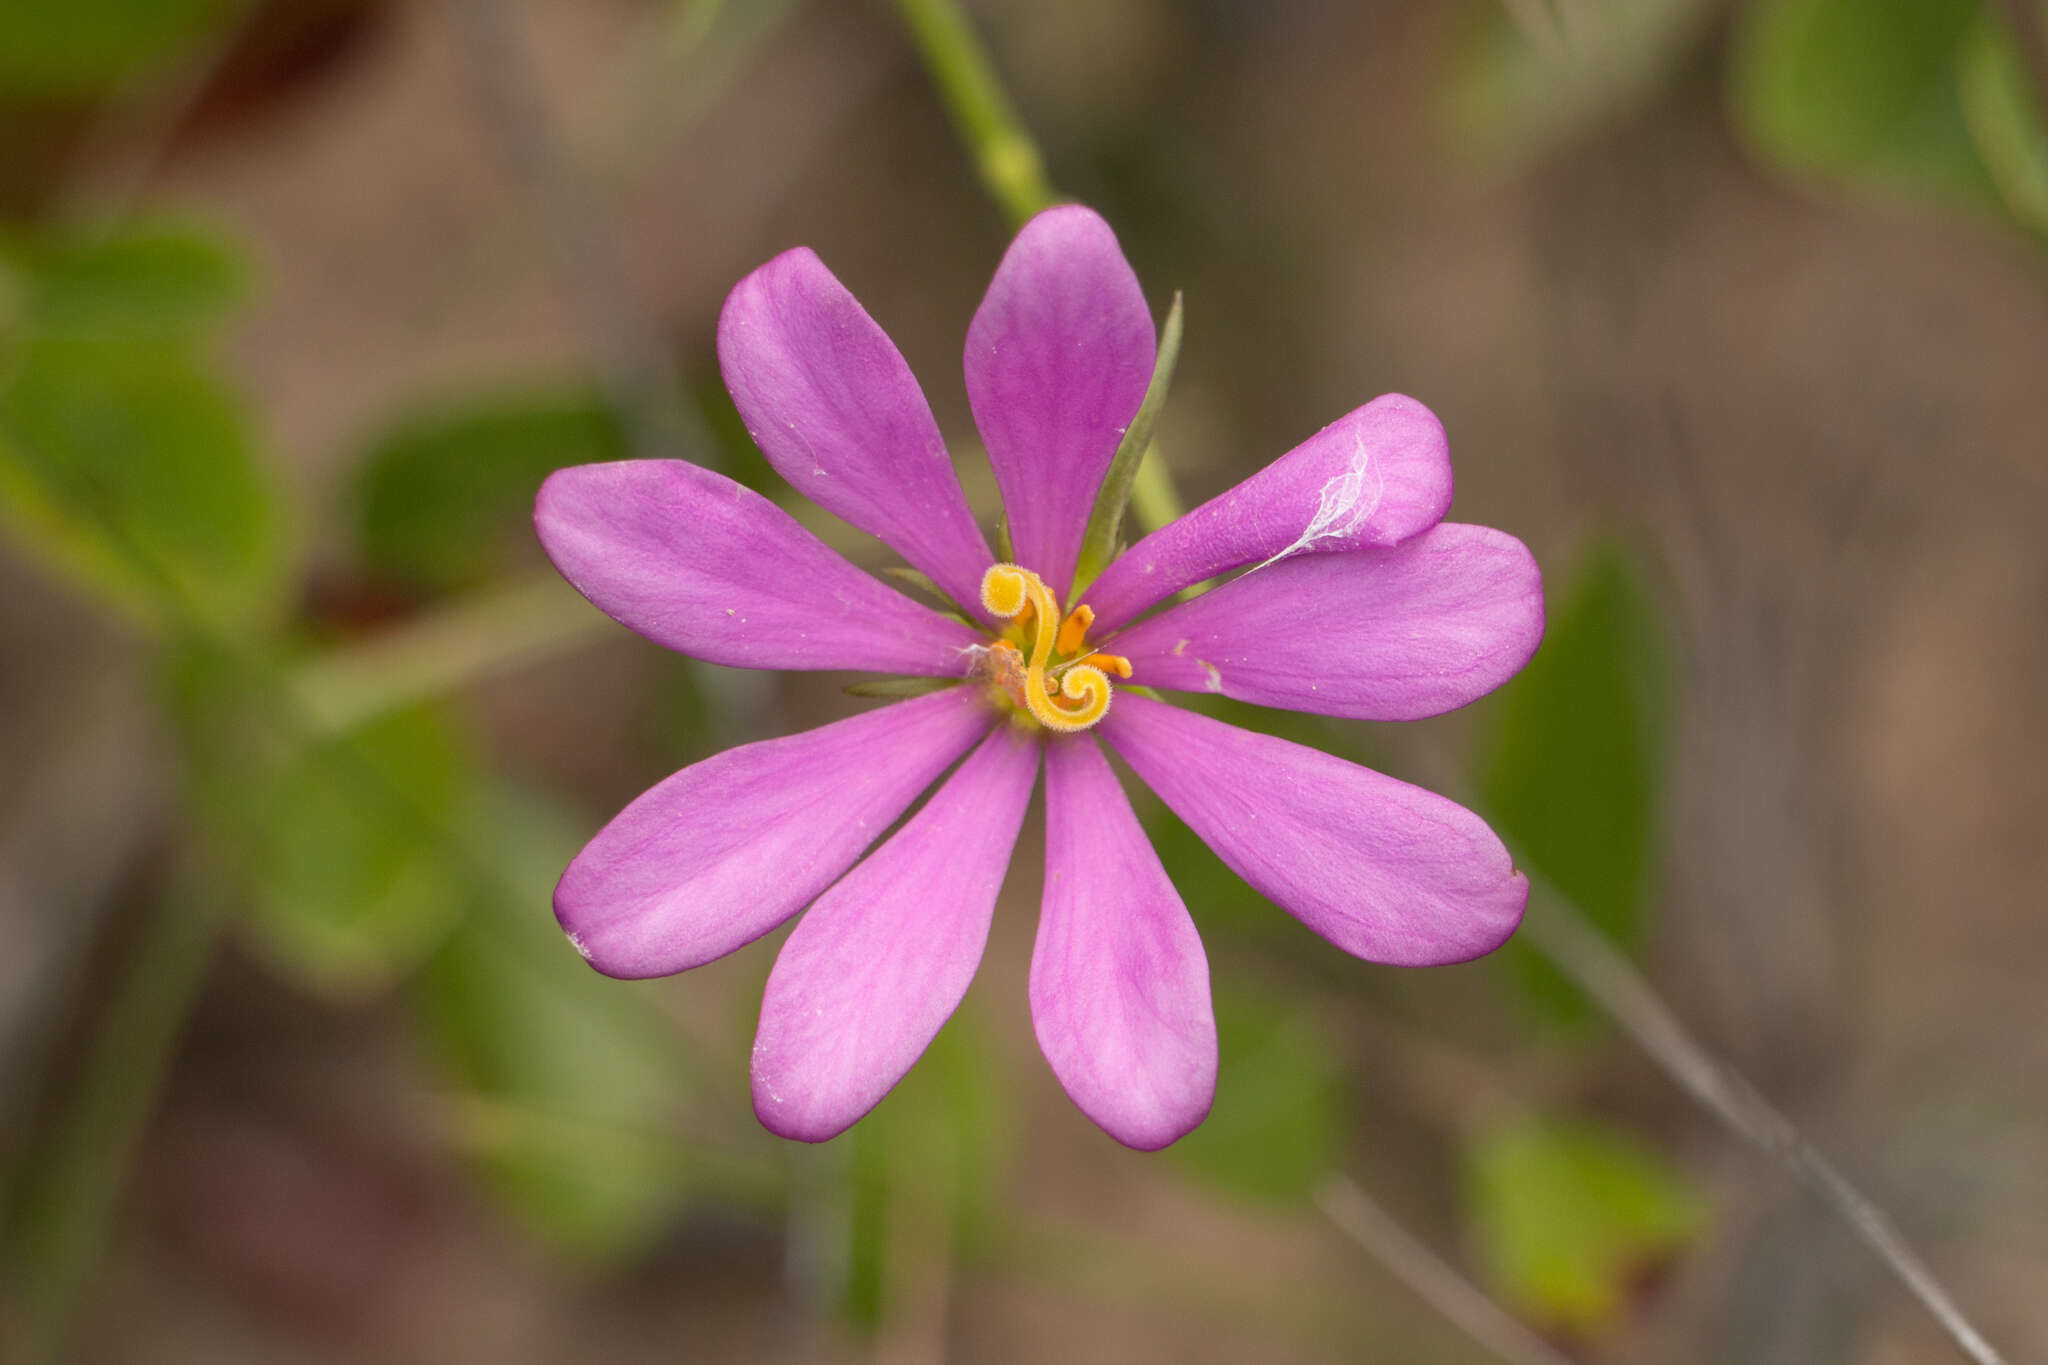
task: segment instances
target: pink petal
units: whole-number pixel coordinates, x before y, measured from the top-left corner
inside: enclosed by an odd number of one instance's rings
[[[880,708],[803,733],[735,748],[681,770],[640,796],[599,832],[570,864],[554,892],[556,916],[584,956],[606,975],[635,978],[664,975],[709,962],[772,930],[837,879],[920,794],[995,722],[979,688],[961,687]]]
[[[1446,523],[1392,548],[1306,556],[1264,567],[1143,621],[1103,646],[1131,659],[1134,682],[1163,688],[1213,692],[1260,705],[1372,720],[1413,720],[1450,711],[1494,690],[1528,663],[1544,632],[1544,608],[1539,568],[1519,539],[1489,528]]]
[[[1084,592],[1100,633],[1112,630],[1186,587],[1239,567],[1272,559],[1396,544],[1440,522],[1450,504],[1454,485],[1443,427],[1428,409],[1411,398],[1390,393],[1341,418],[1237,486],[1132,545]]]
[[[1215,1092],[1218,1056],[1206,958],[1197,931],[1104,757],[1091,737],[1056,740],[1048,747],[1046,880],[1029,990],[1035,1030],[1045,1056],[1073,1102],[1115,1139],[1140,1151],[1162,1148],[1194,1129],[1208,1113]]]
[[[535,525],[546,550],[561,574],[601,610],[655,643],[718,664],[754,668],[860,670],[943,677],[963,673],[963,650],[980,642],[977,634],[898,593],[850,564],[771,502],[720,475],[678,460],[634,460],[559,469],[543,483],[536,501]]]
[[[1183,820],[1246,882],[1341,949],[1374,962],[1412,966],[1450,964],[1483,955],[1504,942],[1519,923],[1529,890],[1500,841],[1478,816],[1447,799],[1305,746],[1245,730],[1125,691],[1099,727],[1110,744]]]
[[[1069,205],[1046,210],[1024,225],[1005,256],[969,329],[964,364],[970,403],[1003,496],[1016,562],[1036,572],[1063,598],[1071,583],[1080,543],[1107,467],[1150,382],[1156,347],[1153,325],[1140,287],[1107,224],[1090,209]]]
[[[751,1066],[755,1112],[764,1126],[785,1137],[818,1142],[837,1135],[869,1111],[908,1072],[962,1000],[982,956],[995,903],[1035,780],[1039,751],[1035,738],[1008,724],[998,728],[905,826],[818,900],[786,941],[767,983]]]
[[[970,610],[978,606],[981,576],[995,559],[968,506],[926,399],[896,346],[812,251],[797,247],[774,258],[741,281],[727,298],[719,323],[718,354],[725,381],[750,434],[776,469],[809,500],[881,539]]]

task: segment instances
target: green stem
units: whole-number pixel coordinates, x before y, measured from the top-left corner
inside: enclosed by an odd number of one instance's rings
[[[968,20],[954,0],[894,0],[916,43],[928,72],[974,162],[982,183],[1014,228],[1053,203],[1056,194],[1045,175],[1043,159]],[[1178,518],[1185,509],[1155,448],[1139,464],[1129,501],[1140,523],[1150,531]]]
[[[520,583],[488,589],[393,628],[369,640],[321,655],[299,666],[290,677],[291,690],[313,729],[330,735],[398,707],[450,693],[479,680],[579,646],[614,629],[612,623],[553,573]]]
[[[961,138],[966,143],[983,184],[1015,228],[1051,204],[1054,198],[1039,150],[1024,127],[971,25],[953,0],[896,0],[896,5],[919,48],[922,57]]]
[[[62,1355],[103,1249],[142,1132],[162,1090],[176,1042],[205,972],[219,928],[213,897],[172,894],[158,907],[129,961],[80,1074],[71,1106],[23,1180],[8,1247],[27,1312],[25,1354],[29,1360],[55,1360]]]

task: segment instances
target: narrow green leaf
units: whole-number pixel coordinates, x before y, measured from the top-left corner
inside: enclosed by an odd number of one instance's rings
[[[376,442],[361,468],[353,491],[358,542],[372,569],[390,580],[427,593],[472,586],[535,550],[530,520],[534,496],[545,477],[559,467],[627,458],[629,442],[612,406],[592,391],[571,389],[492,396],[406,419]]]
[[[1876,5],[1863,0],[1765,0],[1744,9],[1732,49],[1731,92],[1737,127],[1757,154],[1793,174],[1889,190],[1928,193],[1980,206],[1995,202],[1995,190],[1970,138],[1959,91],[1957,57],[1980,12],[1978,0],[1898,0]]]
[[[1083,537],[1072,600],[1079,601],[1082,589],[1103,571],[1117,553],[1122,520],[1140,464],[1150,450],[1152,429],[1168,395],[1182,339],[1184,302],[1177,291],[1158,340],[1155,368],[1141,405],[1127,428],[1108,469]]]
[[[1624,1131],[1583,1120],[1519,1118],[1481,1134],[1465,1152],[1464,1199],[1471,1236],[1487,1284],[1504,1303],[1549,1330],[1581,1339],[1597,1339],[1622,1326],[1638,1286],[1701,1231],[1708,1210],[1703,1197],[1683,1173]]]
[[[960,604],[956,603],[928,576],[917,570],[906,566],[886,566],[879,571],[886,577],[929,599],[934,608],[950,618],[972,626],[977,624],[970,619]]]
[[[1628,560],[1613,546],[1597,546],[1586,553],[1564,592],[1555,596],[1545,640],[1529,667],[1499,693],[1479,783],[1488,816],[1522,861],[1570,898],[1608,934],[1627,946],[1640,942],[1653,883],[1657,802],[1666,715],[1664,668],[1655,616]],[[1589,1017],[1581,996],[1534,953],[1516,946],[1508,954],[1540,1011],[1553,1022],[1578,1024]]]

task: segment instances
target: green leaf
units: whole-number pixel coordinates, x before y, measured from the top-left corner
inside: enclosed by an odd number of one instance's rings
[[[21,320],[40,335],[138,339],[183,337],[216,320],[245,297],[247,282],[242,260],[226,242],[202,231],[161,225],[129,228],[111,236],[66,238],[30,244],[11,254],[26,283]]]
[[[1468,6],[1451,50],[1451,67],[1441,87],[1439,112],[1449,134],[1462,146],[1486,161],[1523,162],[1644,103],[1670,78],[1707,27],[1710,7],[1701,0],[1612,0],[1602,4],[1553,7],[1545,0],[1477,0]],[[1533,30],[1526,31],[1516,23],[1516,11],[1526,10]]]
[[[1880,5],[1861,0],[1766,0],[1745,9],[1732,51],[1731,91],[1737,126],[1757,154],[1793,174],[1885,189],[1934,194],[1976,205],[1993,202],[1993,187],[1971,141],[1959,93],[1957,58],[1979,12],[1978,0],[1894,0]]]
[[[1657,833],[1656,813],[1667,713],[1664,665],[1655,615],[1627,559],[1613,546],[1596,546],[1587,553],[1565,592],[1554,598],[1545,640],[1530,665],[1491,702],[1495,717],[1481,770],[1480,788],[1487,816],[1515,852],[1516,859],[1576,903],[1603,931],[1626,946],[1640,942],[1653,883]],[[1589,1016],[1581,996],[1533,952],[1516,945],[1507,956],[1530,987],[1532,1002],[1555,1023],[1582,1023]]]
[[[2037,232],[2048,232],[2048,129],[2043,128],[2038,92],[2008,30],[1987,18],[1972,28],[1961,49],[1959,75],[1963,108],[1976,146],[2010,213]]]
[[[242,618],[276,607],[283,588],[283,534],[275,491],[256,457],[248,416],[240,399],[181,346],[47,335],[27,342],[0,392],[0,519],[33,550],[88,587],[145,616],[173,591],[207,612]]]
[[[194,40],[236,10],[230,0],[0,0],[0,90],[28,96],[53,97],[91,95],[180,55]]]
[[[546,1247],[583,1260],[615,1261],[642,1249],[671,1222],[702,1172],[694,1165],[677,1129],[690,1069],[672,1029],[644,985],[608,980],[589,969],[561,934],[548,905],[553,885],[585,831],[536,797],[499,790],[488,794],[473,827],[497,874],[491,887],[473,888],[472,912],[415,979],[411,994],[428,1039],[459,1091],[450,1115],[454,1135],[506,1212]]]
[[[1489,1130],[1472,1142],[1465,1158],[1464,1195],[1469,1233],[1487,1284],[1504,1304],[1549,1330],[1580,1338],[1598,1338],[1621,1326],[1635,1286],[1700,1232],[1708,1212],[1703,1198],[1681,1172],[1625,1132],[1586,1121],[1523,1118]]]
[[[1198,1178],[1244,1198],[1281,1203],[1303,1203],[1336,1162],[1341,1152],[1345,1123],[1341,1074],[1327,1041],[1309,1016],[1291,1003],[1218,981],[1215,1002],[1220,1054],[1218,1089],[1214,1105],[1205,1123],[1171,1149],[1175,1159]]]
[[[530,521],[534,496],[545,477],[559,467],[625,458],[632,452],[614,410],[602,397],[583,389],[493,398],[409,418],[377,441],[362,467],[355,488],[355,520],[361,549],[372,568],[388,579],[429,593],[474,585],[535,547]]]
[[[1168,395],[1182,339],[1183,309],[1182,295],[1177,291],[1159,337],[1154,371],[1141,404],[1124,433],[1108,469],[1084,533],[1071,600],[1078,601],[1085,586],[1094,580],[1117,554],[1122,520],[1140,464],[1150,450],[1152,429]]]

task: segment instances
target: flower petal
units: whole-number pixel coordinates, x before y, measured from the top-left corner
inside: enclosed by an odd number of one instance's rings
[[[977,634],[898,593],[843,559],[773,503],[718,474],[678,460],[633,460],[560,469],[544,481],[536,501],[535,524],[546,551],[563,576],[601,610],[653,642],[713,663],[754,668],[863,670],[942,677],[963,674],[963,650],[980,642]]]
[[[1131,660],[1134,682],[1163,688],[1213,692],[1255,704],[1371,720],[1406,721],[1436,715],[1466,704],[1502,685],[1528,662],[1544,633],[1544,609],[1540,570],[1522,542],[1498,530],[1459,524],[1441,524],[1395,548],[1306,556],[1259,569],[1132,626],[1105,647]]]
[[[1084,592],[1099,633],[1112,630],[1188,586],[1244,565],[1281,558],[1396,544],[1440,522],[1451,502],[1453,487],[1447,442],[1440,423],[1421,402],[1389,393],[1347,414],[1240,484],[1132,545]]]
[[[755,1112],[766,1128],[788,1138],[822,1142],[847,1128],[880,1101],[920,1057],[964,996],[983,953],[994,906],[1036,777],[1039,747],[1034,737],[1008,725],[999,727],[905,826],[818,900],[786,941],[767,983],[751,1066]]]
[[[1187,1134],[1207,1115],[1214,1096],[1219,1058],[1207,963],[1199,934],[1092,736],[1052,741],[1047,754],[1045,890],[1028,987],[1035,1030],[1044,1054],[1073,1102],[1115,1139],[1138,1150],[1157,1150]]]
[[[969,329],[964,364],[971,407],[1003,495],[1015,561],[1039,574],[1062,599],[1070,587],[1083,533],[1111,459],[1147,388],[1156,358],[1155,330],[1141,289],[1109,226],[1090,209],[1068,205],[1045,210],[1027,223],[1010,246]]]
[[[1341,949],[1371,961],[1410,966],[1450,964],[1483,955],[1503,943],[1520,921],[1529,890],[1500,841],[1478,816],[1445,798],[1302,745],[1245,730],[1124,691],[1099,728],[1111,745],[1181,818],[1246,882]]]
[[[971,513],[929,405],[897,347],[808,247],[780,254],[741,281],[729,294],[718,325],[718,355],[725,381],[750,434],[777,471],[811,501],[886,542],[969,610],[978,607],[980,580],[995,558]]]
[[[995,723],[979,688],[962,687],[891,705],[799,734],[733,748],[678,772],[638,797],[596,835],[567,868],[554,893],[556,916],[580,951],[600,972],[638,979],[676,972],[719,958],[776,927],[837,879],[918,795]]]

